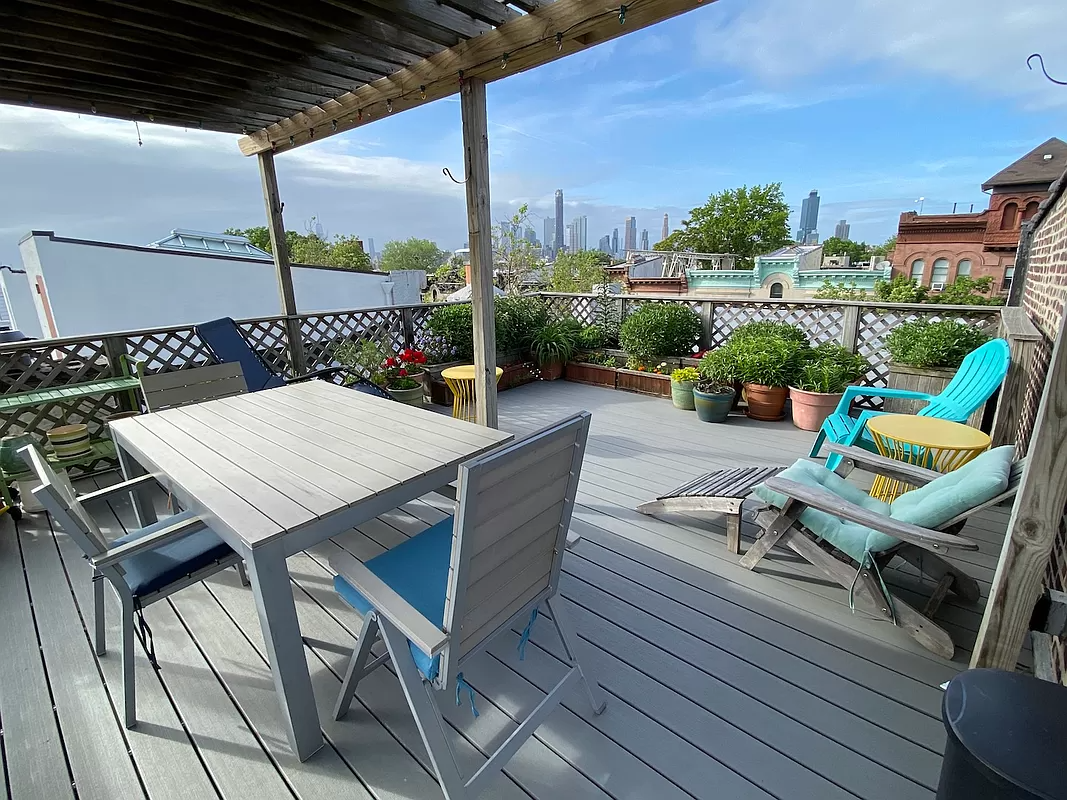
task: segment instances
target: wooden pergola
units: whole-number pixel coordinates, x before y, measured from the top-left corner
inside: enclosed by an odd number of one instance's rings
[[[0,9],[4,36],[0,43],[0,102],[239,134],[240,152],[258,157],[283,311],[289,319],[290,341],[299,341],[297,313],[283,224],[274,156],[281,153],[459,92],[461,99],[474,328],[478,422],[495,427],[497,419],[488,148],[485,84],[564,57],[696,8],[703,0],[554,0],[308,0],[295,6],[275,0],[14,0]],[[302,369],[302,353],[294,347],[293,369]]]

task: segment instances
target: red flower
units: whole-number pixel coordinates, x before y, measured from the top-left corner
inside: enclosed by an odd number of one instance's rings
[[[398,370],[398,375],[402,377],[404,377],[408,375],[408,373],[406,369],[402,367]]]
[[[392,367],[396,365],[396,358],[390,357],[386,359],[385,364],[386,367]]]

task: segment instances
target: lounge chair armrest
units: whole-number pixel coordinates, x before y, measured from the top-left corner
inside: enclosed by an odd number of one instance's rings
[[[929,550],[941,552],[951,549],[978,550],[978,544],[968,539],[896,520],[845,501],[835,494],[824,489],[812,487],[779,477],[774,477],[765,482],[766,487],[807,506],[827,513],[844,520],[851,521]]]
[[[859,467],[871,472],[918,486],[924,485],[943,475],[941,473],[882,456],[857,447],[840,445],[836,443],[827,442],[825,446],[830,452],[852,461]]]
[[[146,485],[155,483],[156,479],[155,475],[144,475],[136,478],[106,487],[93,492],[78,495],[79,502],[84,503],[95,500],[107,498],[120,492],[129,491],[140,488]]]
[[[450,636],[423,615],[350,553],[339,553],[330,557],[329,562],[331,567],[354,587],[374,608],[376,612],[387,619],[423,652],[432,657],[437,655],[449,644]]]
[[[931,401],[934,397],[927,393],[901,389],[881,388],[854,385],[846,387],[842,398],[839,403],[835,413],[843,413],[847,414],[853,401],[861,397],[872,397],[919,400]]]
[[[341,372],[348,371],[348,368],[343,366],[334,366],[320,369],[301,375],[285,379],[285,383],[299,383],[318,379],[331,378]]]
[[[197,517],[184,519],[171,525],[164,526],[150,535],[144,537],[110,549],[100,555],[89,557],[90,563],[98,570],[113,566],[135,555],[155,549],[184,537],[205,529],[203,521]]]

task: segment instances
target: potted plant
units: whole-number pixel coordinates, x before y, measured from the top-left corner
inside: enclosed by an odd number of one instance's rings
[[[738,358],[738,377],[742,381],[748,406],[746,413],[751,418],[764,421],[776,421],[784,418],[784,408],[788,393],[788,387],[795,377],[800,347],[794,342],[779,338],[751,338],[730,346]]]
[[[666,373],[681,366],[680,357],[691,353],[701,333],[701,323],[698,315],[686,306],[667,303],[648,302],[629,315],[620,328],[619,341],[627,356],[626,368],[618,370],[617,388],[642,393],[666,396],[671,395],[671,386]]]
[[[733,349],[725,347],[705,354],[701,357],[698,369],[699,381],[693,392],[695,408],[700,421],[721,423],[725,421],[733,407],[737,392],[734,387],[737,377],[737,358]]]
[[[428,360],[422,351],[409,348],[385,359],[381,365],[376,382],[383,386],[395,400],[408,405],[423,406],[423,388],[424,366]]]
[[[576,323],[572,320],[561,320],[546,324],[534,333],[531,344],[531,353],[539,368],[543,380],[555,380],[562,376],[564,364],[571,359],[576,351]]]
[[[835,343],[825,343],[804,353],[794,381],[789,392],[792,405],[792,419],[795,426],[803,430],[818,431],[826,419],[837,407],[847,386],[860,379],[869,368],[868,362],[862,357]]]
[[[698,370],[692,367],[683,367],[674,370],[671,374],[671,396],[674,407],[684,410],[695,410],[694,399],[694,387],[700,376]]]

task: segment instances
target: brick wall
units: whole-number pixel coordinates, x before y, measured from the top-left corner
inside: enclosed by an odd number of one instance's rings
[[[1043,335],[1030,370],[1026,396],[1019,424],[1017,447],[1021,454],[1026,452],[1033,430],[1055,338],[1062,324],[1067,294],[1067,172],[1053,186],[1051,195],[1037,214],[1026,266],[1025,281],[1022,293],[1022,305]],[[1067,528],[1062,526],[1054,544],[1046,579],[1048,586],[1061,591],[1067,590]],[[1067,682],[1067,642],[1059,641],[1054,649],[1056,673],[1062,682]]]

